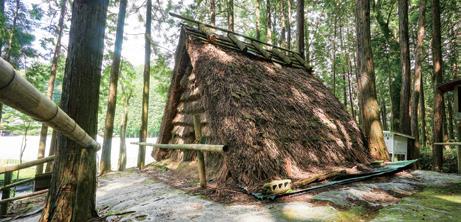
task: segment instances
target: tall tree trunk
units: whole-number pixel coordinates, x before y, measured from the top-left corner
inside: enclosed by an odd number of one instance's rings
[[[309,66],[311,62],[310,55],[310,46],[309,27],[308,29],[309,24],[307,20],[308,19],[305,19],[304,24],[304,30],[305,44],[304,42],[305,48],[305,59],[308,65],[309,63]],[[305,12],[306,14],[307,16],[307,12]]]
[[[210,9],[211,13],[210,18],[211,25],[216,26],[216,0],[210,0]]]
[[[287,0],[287,18],[285,19],[287,23],[286,28],[287,26],[287,46],[288,50],[291,50],[291,18],[292,14],[291,13],[292,6],[291,5],[291,0]]]
[[[422,76],[421,77],[421,84],[420,82],[421,87],[419,104],[421,121],[421,142],[423,146],[427,146],[427,133],[429,132],[426,132],[426,109],[425,105],[424,86],[424,82]]]
[[[432,49],[433,69],[434,81],[433,85],[434,95],[433,118],[433,128],[432,132],[433,136],[433,143],[439,142],[443,141],[443,98],[443,93],[437,90],[437,86],[442,83],[443,79],[442,63],[441,42],[441,34],[440,11],[440,4],[439,0],[432,0]],[[442,170],[443,160],[443,147],[440,145],[432,145],[433,161],[433,170],[440,171]]]
[[[304,47],[305,49],[304,40],[304,0],[298,0],[297,3],[297,13],[296,17],[297,33],[297,41],[298,51],[302,58],[305,58]]]
[[[419,12],[418,25],[417,38],[415,51],[415,68],[413,94],[411,98],[411,113],[412,111],[411,120],[411,131],[413,136],[415,137],[414,146],[413,145],[414,150],[409,150],[409,159],[415,159],[419,158],[420,150],[419,136],[418,117],[418,104],[420,99],[420,95],[422,87],[422,64],[424,57],[423,53],[425,30],[425,20],[426,0],[419,0]],[[424,103],[419,105],[424,108]]]
[[[114,53],[111,68],[109,90],[105,124],[104,137],[101,157],[100,166],[100,174],[102,175],[106,172],[111,170],[111,149],[113,133],[115,113],[116,109],[117,95],[117,90],[120,71],[121,55],[122,46],[123,40],[125,17],[127,4],[127,0],[120,0],[116,34],[114,49]]]
[[[387,160],[388,156],[385,144],[379,113],[379,106],[376,97],[375,79],[374,68],[371,44],[370,17],[370,0],[356,0],[356,22],[357,44],[357,66],[359,70],[359,97],[361,101],[362,122],[363,120],[362,128],[366,137],[367,137],[369,150],[373,158],[381,160]]]
[[[333,31],[332,44],[333,49],[332,52],[332,66],[333,88],[333,95],[337,96],[336,95],[336,44],[337,26],[337,17],[338,16],[334,15],[334,20],[333,27],[334,33]]]
[[[126,168],[126,131],[128,119],[129,107],[129,101],[131,97],[131,95],[127,95],[124,99],[124,110],[123,115],[121,120],[120,131],[120,147],[118,163],[118,170],[123,172]]]
[[[271,6],[270,1],[272,0],[266,0],[266,41],[268,44],[272,44],[272,29],[271,10]]]
[[[0,0],[0,19],[4,22],[6,18],[4,11],[5,9],[5,0]],[[2,52],[4,40],[3,38],[1,39],[0,40],[0,57],[2,56]],[[2,32],[5,27],[0,28],[3,30],[1,30]],[[1,112],[0,113],[0,122],[1,120]],[[0,105],[1,107],[1,103]],[[0,110],[1,111],[1,108]]]
[[[61,0],[60,4],[61,4],[59,21],[58,24],[58,29],[56,43],[52,60],[50,75],[48,83],[47,94],[48,98],[52,100],[54,89],[54,85],[56,77],[58,62],[60,56],[61,50],[61,40],[63,32],[64,26],[64,20],[66,12],[67,4],[67,0]],[[40,134],[38,154],[37,160],[38,159],[44,158],[45,154],[47,136],[48,132],[48,127],[46,124],[42,124]],[[36,175],[43,174],[43,164],[41,164],[36,166]]]
[[[384,98],[381,102],[381,111],[382,117],[381,115],[383,130],[388,130],[388,127],[386,115],[387,111],[386,108],[386,104],[384,100]]]
[[[0,19],[4,20],[6,17],[5,15],[4,17],[5,1],[6,0],[0,0],[0,12],[2,17]],[[2,119],[3,105],[4,104],[0,103],[0,128],[2,124]],[[4,41],[3,39],[0,39],[0,57],[2,56],[2,52]],[[0,131],[0,135],[2,133],[1,129]]]
[[[353,96],[352,85],[352,65],[349,56],[349,54],[347,54],[347,58],[348,67],[349,67],[347,75],[348,79],[348,84],[349,100],[351,109],[351,113],[354,118],[355,121],[356,119],[356,114],[354,108]]]
[[[409,38],[408,23],[408,0],[398,0],[399,28],[400,59],[402,76],[402,85],[400,93],[400,117],[399,115],[400,123],[399,130],[400,132],[408,135],[411,134],[410,119],[410,111],[409,113],[410,104],[411,80],[410,69]]]
[[[11,57],[12,47],[14,39],[15,31],[17,27],[17,22],[19,15],[20,1],[18,0],[16,0],[16,5],[13,17],[13,21],[11,29],[9,34],[8,41],[8,48],[7,48],[5,60],[11,63]]]
[[[286,17],[286,13],[284,1],[280,1],[279,4],[280,4],[279,6],[280,14],[279,12],[280,22],[280,29],[281,31],[280,36],[279,46],[284,47],[286,47],[286,20],[285,22]]]
[[[100,68],[102,64],[105,30],[108,0],[91,1],[81,0],[73,0],[72,17],[69,39],[68,53],[63,84],[63,90],[61,102],[61,108],[72,118],[90,135],[94,138],[96,137],[100,79],[101,75]],[[58,143],[52,179],[45,206],[40,221],[86,221],[93,217],[97,216],[95,205],[96,185],[96,150],[84,148],[61,134],[58,134]]]
[[[142,113],[141,117],[140,142],[146,142],[148,132],[147,128],[148,124],[148,114],[149,100],[150,78],[150,64],[151,52],[150,39],[151,33],[152,11],[151,13],[152,8],[152,4],[151,0],[147,0],[146,18],[145,43],[145,51],[144,72],[143,76],[144,80],[143,92],[142,103]],[[139,148],[137,166],[139,169],[143,168],[145,164],[145,146],[140,145]]]
[[[227,16],[228,30],[234,31],[234,0],[226,0],[228,1],[227,12]]]
[[[261,40],[260,25],[261,18],[260,15],[261,12],[260,11],[261,0],[256,0],[256,13],[255,11],[256,15],[256,20],[255,24],[256,38],[257,40]]]
[[[49,152],[48,156],[51,156],[55,154],[57,145],[57,132],[54,130],[53,129],[50,144]],[[47,163],[45,171],[47,173],[51,172],[53,168],[53,165],[54,161],[52,161]]]

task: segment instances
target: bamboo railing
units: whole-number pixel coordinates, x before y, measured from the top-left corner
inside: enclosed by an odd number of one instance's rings
[[[48,125],[76,142],[80,145],[86,148],[93,148],[97,150],[100,148],[99,144],[89,135],[71,118],[52,101],[40,92],[23,77],[19,75],[9,63],[0,58],[0,102],[5,104],[35,119]]]
[[[74,141],[83,147],[99,151],[100,145],[89,135],[70,117],[51,100],[49,99],[39,91],[23,77],[19,75],[13,67],[0,57],[0,102],[13,108],[35,119],[48,125]],[[31,179],[11,183],[12,175],[13,171],[33,166],[51,161],[56,157],[53,156],[44,158],[17,165],[0,167],[0,174],[5,173],[4,186],[1,188],[2,192],[2,200],[0,200],[0,215],[4,215],[7,213],[8,203],[15,200],[31,197],[47,192],[47,190],[40,191],[21,196],[10,198],[10,188],[31,181]]]

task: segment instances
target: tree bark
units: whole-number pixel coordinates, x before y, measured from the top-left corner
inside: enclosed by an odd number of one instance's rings
[[[256,18],[255,27],[256,34],[256,38],[257,40],[261,40],[260,25],[260,12],[261,14],[260,9],[261,0],[256,0],[256,13],[255,11],[256,15],[255,14]]]
[[[4,12],[5,6],[5,0],[0,0],[0,17],[1,15],[0,19],[4,22],[6,17]],[[5,39],[0,39],[0,58],[2,55],[2,51],[4,40]],[[0,105],[0,122],[1,120],[1,103]],[[1,28],[4,29],[4,27]]]
[[[211,25],[216,26],[216,0],[210,0],[210,9],[211,13],[210,18]]]
[[[116,34],[114,49],[114,53],[111,68],[109,91],[105,123],[104,137],[101,157],[100,166],[100,173],[101,175],[111,170],[111,149],[113,133],[115,113],[116,109],[117,95],[117,90],[120,71],[121,55],[123,40],[125,17],[126,14],[127,0],[120,0]]]
[[[272,28],[271,11],[271,6],[270,1],[272,0],[266,0],[266,41],[268,44],[272,44]]]
[[[54,130],[53,129],[50,144],[49,152],[48,156],[50,156],[54,155],[56,151],[57,141],[57,132]],[[47,173],[51,172],[53,168],[53,165],[54,161],[50,162],[48,162],[46,166],[45,171]]]
[[[61,40],[63,32],[64,26],[64,20],[67,8],[67,0],[61,0],[60,4],[61,4],[59,21],[58,22],[58,29],[56,43],[53,55],[51,67],[50,75],[48,83],[47,94],[48,98],[52,100],[54,89],[54,85],[56,77],[58,62],[60,56],[61,50]],[[45,154],[47,136],[48,132],[48,127],[46,124],[42,124],[40,134],[38,154],[37,160],[38,159],[44,158]],[[43,174],[43,164],[41,164],[36,166],[36,175]]]
[[[286,28],[287,26],[287,46],[288,50],[291,50],[291,18],[292,14],[291,13],[292,6],[291,5],[291,0],[287,0],[287,18],[285,19],[287,23]]]
[[[126,131],[128,119],[129,107],[129,101],[131,97],[131,95],[127,95],[124,99],[124,110],[121,122],[120,129],[120,147],[118,163],[118,170],[123,172],[126,168]]]
[[[437,86],[442,83],[443,79],[442,63],[441,42],[440,4],[439,0],[432,0],[432,49],[433,69],[434,81],[433,86],[434,94],[433,117],[433,128],[432,132],[433,136],[433,142],[443,142],[443,137],[443,94],[438,89],[437,91]],[[432,145],[433,163],[433,170],[440,171],[442,170],[443,160],[443,147],[440,145]]]
[[[332,66],[333,84],[333,95],[337,96],[336,95],[336,44],[337,26],[337,17],[338,16],[334,15],[334,20],[333,27],[334,33],[333,31],[332,46],[333,47],[332,54]]]
[[[63,90],[61,102],[61,108],[72,118],[90,135],[95,139],[97,131],[97,121],[100,81],[104,42],[104,37],[108,0],[91,1],[81,0],[74,0],[72,7],[72,18],[69,39],[68,53],[63,84]],[[96,155],[95,150],[83,148],[75,142],[58,133],[58,143],[52,179],[45,206],[40,221],[86,221],[98,215],[95,208],[96,180]]]
[[[298,51],[302,58],[305,58],[304,47],[305,49],[304,40],[304,0],[298,0],[297,3],[297,13],[296,17],[297,31],[297,41]]]
[[[143,75],[144,81],[142,103],[142,109],[141,122],[140,137],[139,142],[146,142],[147,137],[148,133],[147,127],[148,123],[148,114],[149,100],[150,78],[150,62],[151,52],[150,39],[151,33],[152,11],[152,4],[151,0],[147,0],[146,18],[145,43],[145,52],[144,71]],[[137,167],[141,169],[145,166],[145,146],[140,145],[138,155]]]
[[[352,65],[350,59],[349,54],[347,54],[347,58],[348,67],[349,67],[347,75],[348,79],[348,84],[349,100],[351,109],[351,113],[355,121],[356,119],[356,114],[354,108],[353,96],[352,87]]]
[[[280,22],[280,37],[279,46],[284,47],[286,47],[286,22],[285,20],[287,16],[286,17],[285,5],[283,1],[281,1],[280,0],[279,5],[280,3],[279,8],[280,14],[279,12]]]
[[[410,111],[409,113],[410,104],[411,80],[410,69],[409,38],[408,23],[408,0],[398,0],[399,28],[400,59],[402,76],[402,85],[400,93],[400,101],[399,130],[400,132],[408,135],[411,134],[410,119]]]
[[[415,52],[415,68],[414,81],[413,94],[411,98],[411,130],[412,134],[415,138],[414,143],[413,150],[409,150],[409,159],[415,159],[419,158],[420,148],[419,136],[418,117],[418,105],[420,98],[420,94],[422,87],[422,63],[424,58],[423,49],[424,45],[425,27],[425,20],[426,0],[420,0],[419,5],[419,12],[418,25],[417,38]],[[424,108],[424,103],[419,105]]]
[[[375,79],[374,68],[371,44],[370,17],[370,0],[356,0],[356,22],[357,44],[357,66],[359,70],[359,97],[361,101],[362,128],[368,141],[368,146],[372,157],[379,160],[387,160],[388,156],[384,140],[379,111],[379,106],[376,97]]]
[[[12,27],[11,28],[8,39],[8,48],[7,48],[5,60],[11,63],[11,57],[12,47],[14,39],[15,31],[17,26],[17,22],[19,15],[20,0],[16,0],[16,5],[13,17]]]
[[[226,0],[228,1],[227,12],[227,16],[228,30],[234,31],[234,0]]]

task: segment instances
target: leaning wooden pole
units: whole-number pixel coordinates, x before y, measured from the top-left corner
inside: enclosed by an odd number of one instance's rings
[[[23,77],[19,75],[9,63],[0,58],[0,102],[9,106],[41,122],[45,123],[49,126],[59,131],[63,134],[76,142],[83,147],[90,148],[99,149],[99,144],[90,136],[71,118],[52,101],[40,92]]]

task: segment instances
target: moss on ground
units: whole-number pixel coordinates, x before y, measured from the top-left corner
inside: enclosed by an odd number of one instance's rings
[[[452,221],[461,221],[461,183],[453,184],[444,187],[426,187],[423,191],[409,197],[403,198],[398,204],[387,207],[380,210],[378,216],[372,221],[435,221],[439,222]]]

